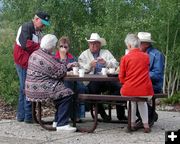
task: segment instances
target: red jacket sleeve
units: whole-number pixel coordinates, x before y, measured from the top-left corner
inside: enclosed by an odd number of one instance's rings
[[[40,45],[40,44],[35,42],[31,40],[27,40],[26,44],[27,52],[30,54],[36,50],[39,49]]]
[[[123,84],[125,81],[126,72],[125,65],[125,61],[124,57],[122,57],[120,63],[120,69],[118,77],[121,83]]]

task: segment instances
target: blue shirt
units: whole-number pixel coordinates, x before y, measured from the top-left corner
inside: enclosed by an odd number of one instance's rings
[[[150,70],[149,72],[151,80],[153,85],[154,93],[158,93],[162,92],[163,85],[164,73],[164,66],[165,60],[164,56],[160,51],[156,49],[151,46],[147,49],[147,52],[150,58]]]
[[[102,68],[106,66],[103,64],[101,64],[97,62],[96,65],[95,69],[94,74],[96,74],[100,72],[101,72]],[[95,60],[96,59],[99,57],[99,52],[97,53],[92,53]]]

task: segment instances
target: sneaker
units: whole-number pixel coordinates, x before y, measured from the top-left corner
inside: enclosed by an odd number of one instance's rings
[[[155,123],[158,119],[158,115],[155,111],[154,119]]]
[[[144,133],[150,133],[151,131],[151,129],[149,128],[144,128]]]
[[[17,119],[18,122],[24,122],[24,120],[22,119]]]
[[[53,122],[52,127],[55,128],[57,127],[57,122]]]
[[[25,123],[29,124],[33,124],[33,120],[24,120]]]
[[[129,119],[125,116],[117,116],[118,120],[121,121],[127,121]]]
[[[109,116],[105,113],[100,113],[101,116],[103,120],[103,122],[110,122],[111,121],[111,117]]]
[[[71,125],[66,125],[64,126],[56,127],[56,131],[59,132],[68,132],[72,133],[76,131],[78,129],[74,127],[69,126]]]

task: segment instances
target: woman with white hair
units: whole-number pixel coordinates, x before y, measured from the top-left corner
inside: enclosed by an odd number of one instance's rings
[[[43,101],[54,100],[55,108],[56,108],[55,119],[56,130],[59,131],[67,131],[72,132],[76,131],[76,128],[69,125],[69,106],[71,102],[73,93],[71,89],[65,87],[63,83],[62,78],[66,75],[67,67],[66,69],[66,64],[63,62],[58,62],[54,57],[52,54],[53,49],[56,47],[57,40],[56,36],[51,34],[47,34],[42,38],[41,42],[40,47],[37,51],[33,52],[29,59],[28,63],[27,76],[25,86],[25,90],[28,102],[29,101]]]
[[[121,58],[120,65],[119,79],[122,84],[123,84],[121,89],[120,91],[122,96],[132,96],[144,98],[151,98],[153,95],[153,89],[149,74],[149,58],[147,54],[143,52],[139,49],[140,45],[140,41],[138,37],[134,34],[128,34],[125,39],[125,43],[129,51],[129,53]],[[137,130],[136,123],[135,125],[136,117],[136,107],[138,104],[138,109],[143,122],[144,128],[144,132],[146,133],[150,132],[150,128],[148,122],[148,112],[147,103],[145,102],[137,102],[132,102],[131,124],[132,131],[133,130]]]

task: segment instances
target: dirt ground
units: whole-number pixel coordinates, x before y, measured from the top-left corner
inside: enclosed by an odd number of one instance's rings
[[[7,104],[1,99],[0,100],[0,120],[3,119],[15,119],[16,110],[11,106]]]
[[[15,119],[16,117],[16,108],[13,107],[7,104],[0,98],[0,120],[5,119]],[[53,104],[47,105],[48,104],[44,105],[41,106],[43,106],[43,110],[42,114],[43,118],[45,116],[49,116],[54,114],[54,108]]]

